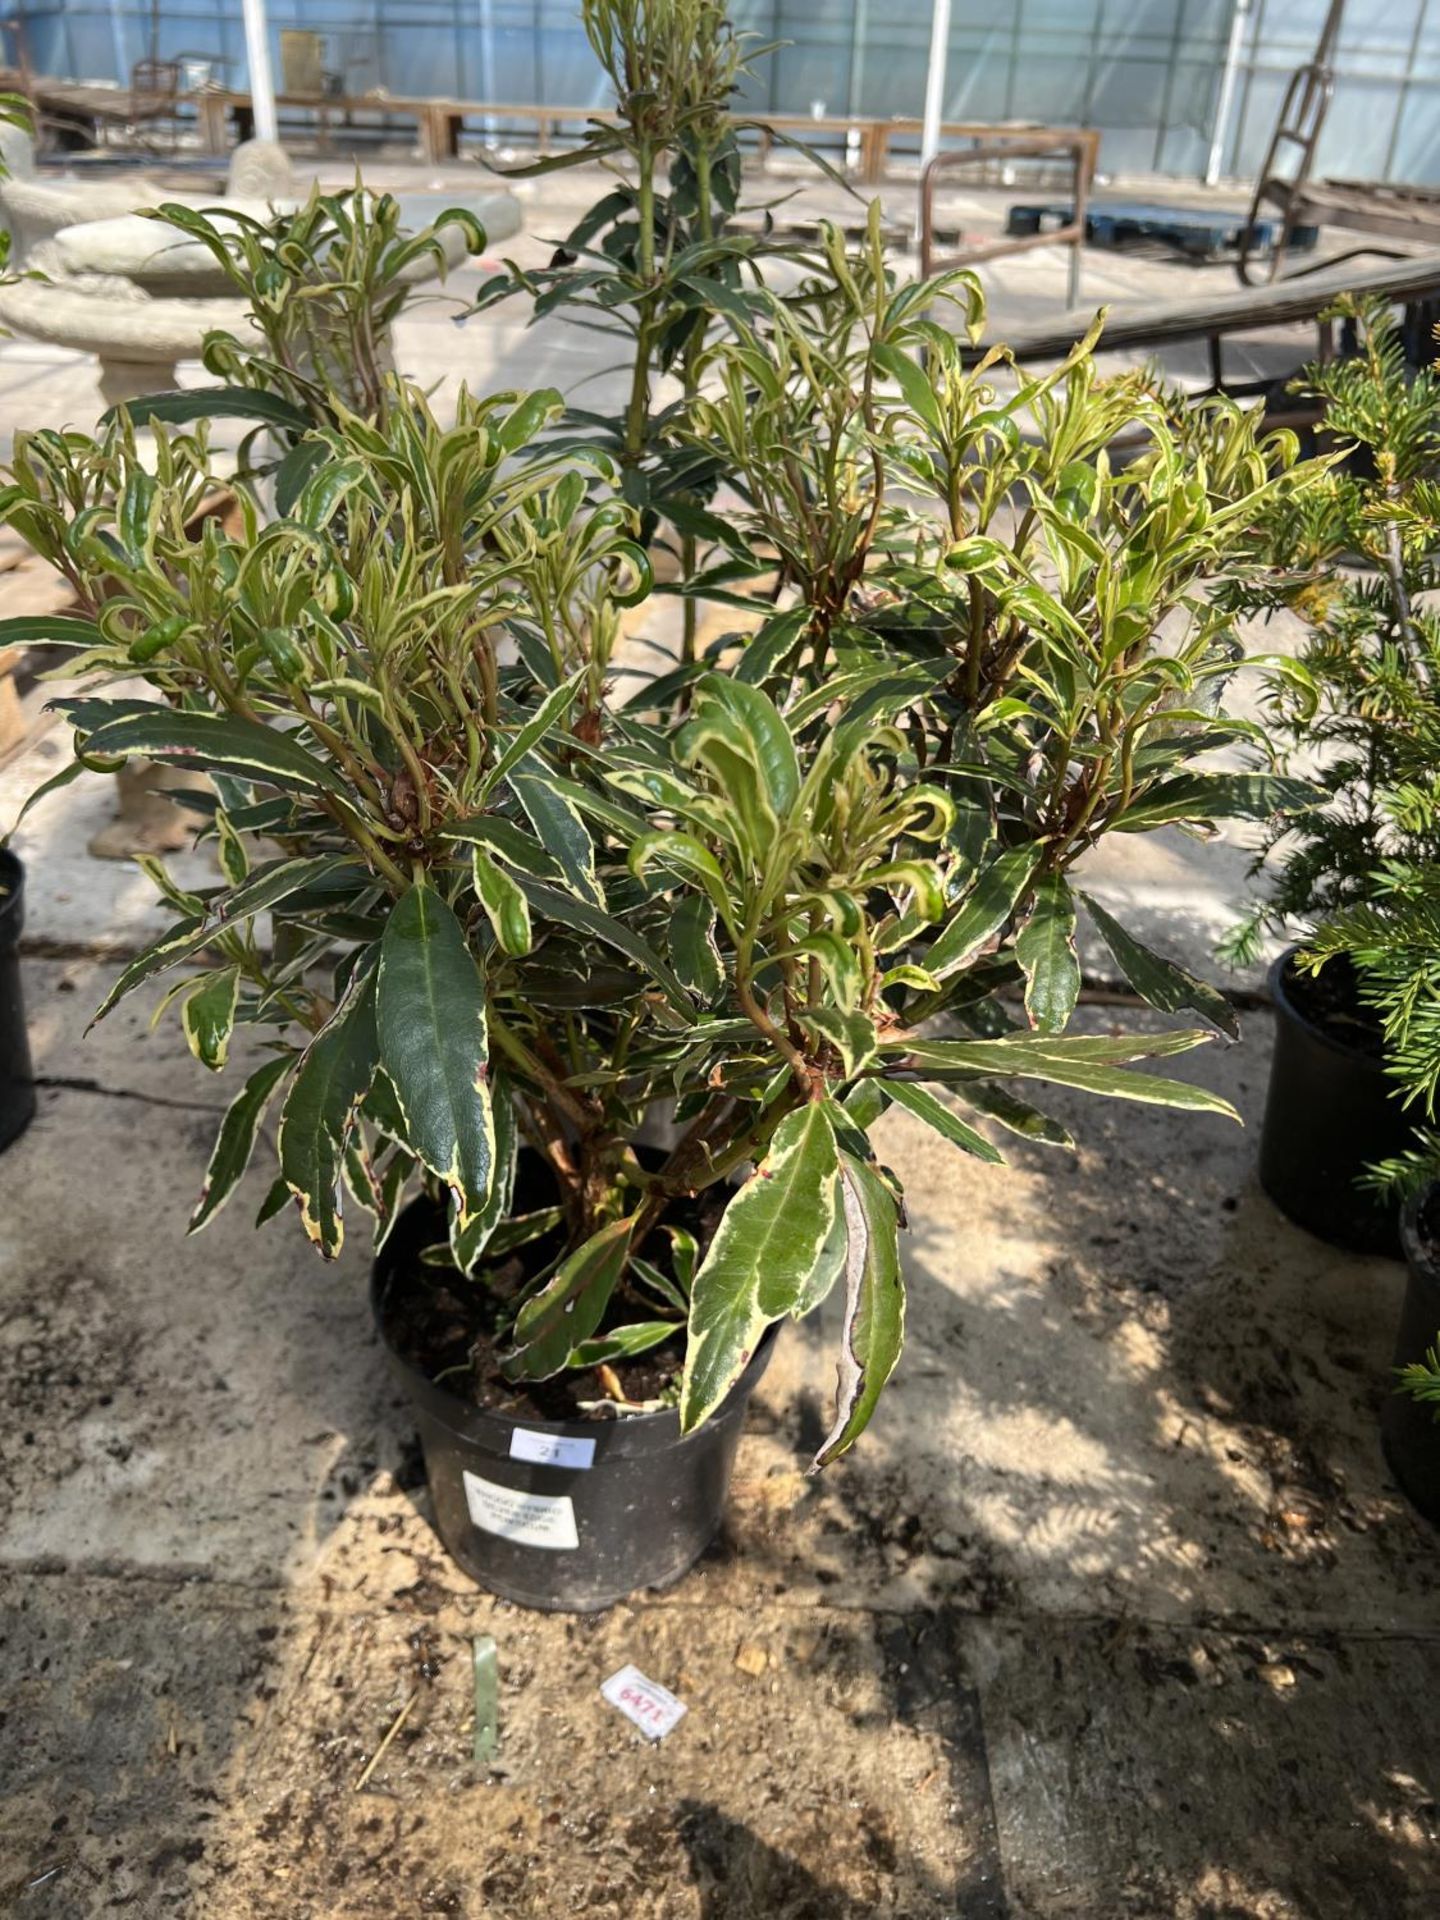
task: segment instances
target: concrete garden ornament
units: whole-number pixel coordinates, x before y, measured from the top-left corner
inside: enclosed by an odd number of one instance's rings
[[[1219,705],[1236,650],[1205,589],[1244,566],[1243,535],[1267,499],[1310,482],[1289,441],[1222,403],[1175,410],[1137,374],[1099,381],[1087,342],[1047,377],[999,380],[1004,354],[967,371],[953,340],[982,317],[971,277],[899,285],[872,236],[789,254],[776,294],[764,243],[728,230],[738,176],[723,110],[740,67],[728,24],[709,0],[587,0],[586,27],[620,83],[618,148],[633,164],[567,243],[577,263],[537,298],[594,300],[619,317],[636,353],[628,406],[616,419],[570,410],[553,390],[460,396],[452,420],[371,362],[339,281],[323,354],[306,356],[294,257],[220,237],[249,281],[258,331],[212,360],[228,384],[113,415],[99,436],[22,436],[3,497],[5,517],[68,574],[83,612],[63,629],[90,687],[64,704],[86,765],[144,756],[208,771],[222,884],[205,896],[166,887],[174,924],[124,971],[102,1007],[164,978],[199,1062],[242,1072],[190,1225],[202,1229],[257,1166],[261,1220],[290,1211],[323,1255],[367,1215],[379,1245],[375,1311],[420,1413],[440,1531],[477,1578],[530,1604],[591,1607],[684,1570],[716,1528],[741,1412],[779,1326],[835,1298],[837,1393],[816,1466],[843,1455],[869,1423],[902,1350],[904,1190],[871,1137],[893,1105],[968,1154],[999,1163],[1003,1138],[1070,1144],[1032,1095],[1048,1084],[1196,1111],[1229,1111],[1201,1086],[1154,1069],[1234,1023],[1225,1001],[1071,889],[1071,863],[1103,833],[1267,813],[1299,785],[1208,770],[1203,756],[1236,732]],[[683,552],[678,592],[764,616],[624,695],[614,659],[621,613],[652,593],[652,547]],[[1081,910],[1150,1005],[1202,1024],[1073,1035]],[[238,475],[244,527],[184,534],[187,512],[217,481],[204,414],[259,422]],[[650,381],[661,364],[681,371],[684,399],[653,410]],[[1123,471],[1104,452],[1122,422],[1146,444]],[[155,428],[155,457],[137,456],[134,418]],[[148,698],[106,691],[141,676]]]
[[[15,263],[26,272],[0,287],[0,324],[18,334],[98,356],[101,398],[114,405],[175,384],[177,365],[200,357],[211,332],[231,332],[245,324],[246,310],[228,263],[202,238],[186,237],[182,219],[207,219],[212,232],[232,235],[298,209],[289,156],[276,142],[254,141],[239,146],[233,157],[223,202],[171,193],[142,177],[122,182],[53,182],[36,179],[31,136],[14,127],[6,129],[4,158],[9,178],[0,179],[0,210],[16,241]],[[407,264],[408,281],[419,285],[465,258],[465,234],[453,225],[440,229],[439,246],[418,250]],[[460,205],[497,240],[519,227],[519,203],[508,192],[458,197]],[[393,199],[397,232],[407,238],[426,230],[457,197],[418,192]],[[154,217],[160,203],[168,209],[167,219]]]

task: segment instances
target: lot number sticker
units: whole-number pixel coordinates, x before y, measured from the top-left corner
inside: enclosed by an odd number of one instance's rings
[[[604,1682],[600,1690],[604,1698],[624,1714],[648,1737],[658,1741],[670,1732],[687,1711],[686,1706],[664,1687],[650,1680],[632,1665],[628,1665]]]

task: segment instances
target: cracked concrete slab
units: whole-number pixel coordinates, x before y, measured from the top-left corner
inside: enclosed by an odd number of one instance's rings
[[[1067,1920],[1161,1915],[1186,1920],[1252,1915],[1268,1920],[1421,1920],[1440,1909],[1440,1835],[1432,1709],[1437,1635],[1225,1635],[1118,1619],[1070,1623],[1058,1634],[1050,1622],[983,1623],[969,1641],[982,1699],[998,1828],[1012,1915]]]

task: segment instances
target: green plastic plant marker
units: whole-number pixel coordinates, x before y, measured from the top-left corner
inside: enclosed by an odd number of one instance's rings
[[[474,1706],[474,1734],[473,1759],[476,1766],[487,1765],[498,1747],[498,1655],[496,1642],[490,1635],[476,1636],[473,1642]]]

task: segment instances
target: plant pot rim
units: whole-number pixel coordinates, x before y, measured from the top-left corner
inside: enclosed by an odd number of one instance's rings
[[[1440,1179],[1429,1182],[1411,1194],[1404,1202],[1400,1216],[1400,1232],[1404,1256],[1411,1273],[1440,1289],[1440,1260],[1428,1253],[1420,1235],[1420,1216],[1427,1202],[1440,1188]]]
[[[413,1397],[433,1419],[458,1436],[503,1455],[509,1452],[510,1436],[518,1429],[550,1436],[595,1440],[598,1453],[610,1458],[638,1457],[693,1442],[699,1434],[681,1435],[677,1408],[622,1415],[603,1420],[555,1420],[479,1407],[431,1379],[393,1344],[387,1333],[382,1308],[390,1283],[399,1269],[394,1232],[371,1264],[370,1303],[377,1334],[393,1366],[399,1371]],[[721,1407],[710,1417],[709,1425],[741,1410],[770,1360],[783,1320],[767,1327]],[[422,1195],[408,1202],[396,1224],[397,1229],[412,1210],[426,1204]]]
[[[1385,1073],[1383,1062],[1369,1054],[1365,1049],[1347,1044],[1307,1015],[1298,1005],[1287,989],[1285,976],[1289,964],[1303,948],[1303,943],[1297,942],[1284,949],[1271,964],[1267,977],[1267,987],[1274,1006],[1304,1031],[1313,1041],[1359,1067],[1373,1071],[1379,1077]]]
[[[23,930],[24,912],[25,869],[20,857],[9,848],[0,844],[0,947],[12,946],[17,943]]]

